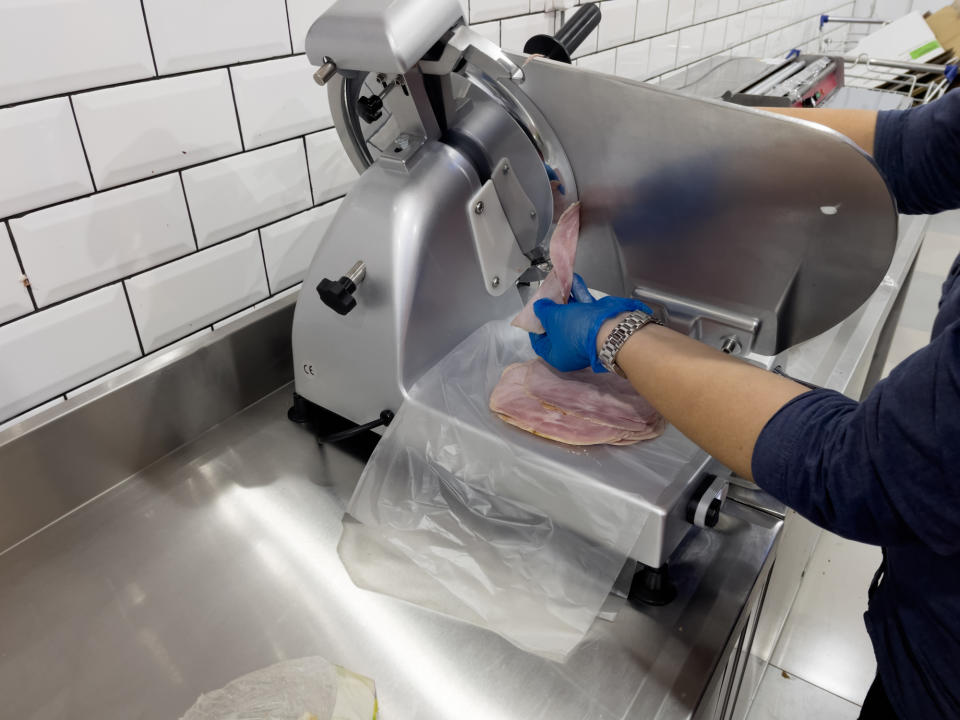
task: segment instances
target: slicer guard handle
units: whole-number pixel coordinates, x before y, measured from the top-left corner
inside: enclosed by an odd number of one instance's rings
[[[537,35],[529,39],[524,47],[524,53],[542,55],[550,59],[570,64],[572,55],[600,23],[602,12],[597,4],[589,4],[581,7],[557,32],[555,36],[543,35]]]

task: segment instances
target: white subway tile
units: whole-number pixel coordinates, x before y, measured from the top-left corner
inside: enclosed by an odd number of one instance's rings
[[[528,15],[508,19],[501,22],[501,45],[507,51],[520,53],[528,39],[535,35],[542,34],[552,35],[554,33],[553,14],[540,13],[533,15]]]
[[[242,233],[309,207],[311,199],[302,139],[296,139],[183,171],[183,179],[199,245],[203,247]],[[337,135],[334,130],[325,131]]]
[[[761,34],[762,28],[763,8],[754,8],[745,13],[744,36],[744,40],[753,39]]]
[[[719,0],[695,0],[694,23],[703,23],[718,17],[719,7]]]
[[[730,47],[738,45],[743,41],[745,29],[745,13],[738,13],[727,18],[726,23],[725,46]]]
[[[655,37],[650,40],[650,55],[649,76],[655,76],[674,69],[677,65],[677,54],[678,32],[668,34]]]
[[[543,12],[546,8],[546,0],[530,0],[530,12]]]
[[[349,159],[335,130],[332,129],[306,136],[306,142],[310,175],[314,196],[314,203],[319,204],[335,198],[346,193],[358,177],[358,173]]]
[[[92,87],[154,76],[154,69],[140,5],[128,0],[73,0],[17,1],[0,3],[0,105]]]
[[[739,8],[739,0],[719,0],[718,7],[718,12],[720,16],[725,16],[737,12]]]
[[[7,421],[0,424],[0,432],[20,423],[29,418],[40,414],[65,402],[63,396],[58,396],[52,400],[14,417]]]
[[[77,95],[74,99],[77,118],[96,183],[101,188],[113,186],[240,151],[241,146],[227,70],[217,70],[123,86]]]
[[[602,4],[602,17],[599,27],[598,48],[602,50],[628,43],[634,40],[637,10],[637,0],[608,0]]]
[[[290,27],[293,45],[293,52],[298,53],[304,52],[305,38],[312,24],[333,4],[336,0],[287,0]]]
[[[678,43],[677,66],[686,65],[698,59],[702,56],[704,29],[704,25],[696,25],[679,31]]]
[[[239,238],[191,255],[125,281],[145,352],[149,352],[177,340],[264,298],[268,293],[258,234],[252,232]]]
[[[93,188],[69,102],[65,97],[0,110],[0,218],[90,192]]]
[[[469,21],[472,23],[509,17],[529,12],[529,0],[470,0],[470,16]]]
[[[725,36],[727,21],[726,17],[706,23],[704,27],[702,54],[705,57],[718,53],[726,47],[725,42]]]
[[[617,74],[624,77],[637,80],[644,80],[650,75],[650,64],[649,60],[651,40],[646,40],[617,48]]]
[[[596,72],[610,74],[616,74],[616,61],[617,49],[611,49],[602,52],[589,55],[580,58],[575,61],[576,66]]]
[[[313,79],[314,68],[304,55],[238,66],[230,69],[245,147],[249,149],[333,126],[326,88],[319,87]]]
[[[500,46],[500,23],[496,21],[470,25],[471,29],[491,41]]]
[[[637,16],[635,37],[639,40],[664,33],[666,28],[668,5],[668,0],[639,0]]]
[[[760,37],[754,39],[749,42],[747,55],[751,57],[764,57],[765,45],[766,37]]]
[[[273,293],[302,281],[315,253],[340,205],[340,201],[334,201],[261,229],[261,235],[268,280]]]
[[[9,418],[141,356],[138,343],[122,287],[118,283],[0,327],[0,419]]]
[[[33,306],[28,293],[24,284],[24,279],[5,225],[0,224],[0,323],[4,322],[23,315],[33,310]]]
[[[216,66],[290,53],[290,39],[284,0],[143,0],[158,72],[166,74]]]
[[[667,30],[672,30],[692,24],[695,10],[695,0],[670,0],[669,5],[667,23]]]
[[[36,212],[10,222],[37,303],[42,306],[58,301],[193,251],[195,246],[179,177],[175,174],[135,184]]]

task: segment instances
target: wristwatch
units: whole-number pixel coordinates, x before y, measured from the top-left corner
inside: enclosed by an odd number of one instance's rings
[[[612,331],[603,344],[598,354],[599,359],[604,368],[623,377],[627,377],[623,371],[616,362],[617,355],[625,343],[631,336],[642,328],[651,323],[662,325],[660,321],[650,314],[637,310],[629,313]]]

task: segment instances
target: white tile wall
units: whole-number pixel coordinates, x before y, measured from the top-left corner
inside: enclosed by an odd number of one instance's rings
[[[643,80],[648,76],[651,40],[645,40],[640,42],[631,44],[617,49],[617,59],[616,74],[632,79]]]
[[[671,30],[687,26],[693,23],[695,7],[695,0],[670,0],[669,5],[667,23],[667,30]]]
[[[259,303],[265,295],[299,281],[336,203],[358,177],[330,124],[325,92],[312,82],[312,68],[302,54],[308,28],[335,0],[0,0],[0,330],[6,342],[30,348],[29,353],[67,358],[43,378],[30,374],[12,390],[0,384],[0,423],[135,358]],[[790,47],[817,45],[817,18],[822,11],[842,15],[866,12],[862,2],[827,0],[600,0],[604,21],[574,54],[578,66],[655,83],[666,77],[686,77],[688,68],[720,55],[783,55]],[[518,52],[532,34],[552,33],[584,0],[460,0],[467,18],[483,36]],[[90,322],[111,340],[76,357],[64,351]],[[24,287],[18,251],[32,285],[32,294]],[[840,26],[828,38],[842,40],[848,29]],[[3,377],[4,346],[0,346],[0,382]],[[137,298],[132,311],[123,289]],[[392,139],[396,128],[387,127],[380,133]]]
[[[33,310],[33,306],[28,292],[23,283],[23,276],[5,225],[0,224],[0,323],[19,317]]]
[[[110,187],[240,151],[241,144],[227,70],[217,70],[123,86],[77,95],[74,99],[77,118],[94,177],[98,188]]]
[[[262,229],[261,236],[265,263],[271,291],[276,292],[289,287],[303,280],[310,263],[332,220],[341,202],[335,201],[318,207]]]
[[[154,76],[154,68],[141,9],[138,3],[127,0],[9,0],[0,5],[0,105],[52,95],[64,92]]]
[[[332,129],[306,136],[306,142],[311,182],[313,187],[314,203],[319,204],[335,198],[346,193],[359,176],[346,154],[335,130]]]
[[[141,353],[122,287],[113,285],[0,327],[0,418],[6,419],[27,410],[138,357]]]
[[[304,42],[311,25],[322,15],[324,11],[332,5],[335,0],[287,0],[290,28],[293,45],[293,52],[298,53],[304,52]]]
[[[284,0],[143,0],[158,71],[162,74],[181,72],[286,54],[290,52],[290,37]]]
[[[504,49],[511,52],[521,52],[527,40],[534,35],[543,34],[554,34],[554,14],[542,13],[527,15],[505,20],[501,22],[501,44]]]
[[[63,396],[58,396],[57,398],[16,416],[9,420],[0,424],[0,432],[19,423],[28,418],[33,417],[42,413],[49,409],[61,404],[66,401]]]
[[[211,324],[215,321],[268,296],[258,232],[252,233],[186,257],[125,281],[145,351],[150,352]]]
[[[634,38],[637,10],[637,0],[609,0],[603,4],[603,13],[599,28],[598,49],[602,50],[631,42]]]
[[[668,10],[668,0],[639,0],[637,14],[635,35],[637,39],[642,39],[665,33]]]
[[[231,69],[235,98],[245,147],[249,149],[333,126],[326,88],[318,86],[313,79],[314,68],[303,55],[243,65]]]
[[[179,176],[172,174],[49,208],[9,221],[37,302],[42,307],[196,250]]]
[[[524,14],[530,11],[529,0],[470,0],[470,9],[469,22],[473,23]]]
[[[18,212],[75,197],[93,190],[76,126],[68,98],[60,98],[31,103],[0,110],[0,217],[10,216]]]
[[[234,236],[310,207],[311,200],[303,140],[296,139],[183,171],[183,179],[199,245],[203,247]]]
[[[598,53],[581,57],[575,61],[577,66],[597,72],[612,74],[616,73],[618,50],[614,48]]]

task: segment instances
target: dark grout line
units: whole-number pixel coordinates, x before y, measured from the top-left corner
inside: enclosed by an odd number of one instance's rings
[[[27,278],[27,282],[25,288],[32,303],[35,311],[40,310],[34,295],[32,287],[29,283],[29,277],[26,272],[14,234],[10,226],[8,221],[4,221],[13,251],[21,271],[23,278]],[[3,325],[18,320],[33,314],[29,313],[26,315],[22,315],[17,318],[6,321]]]
[[[289,40],[291,53],[293,53],[292,28],[292,25],[290,21],[289,5],[288,0],[284,0],[285,11],[287,20],[288,38]]]
[[[140,0],[142,14],[144,21],[144,27],[147,38],[155,73],[155,76],[159,77],[159,73],[152,41],[152,39],[149,28],[149,24],[146,13],[144,0]]]
[[[227,72],[229,86],[234,107],[238,133],[241,146],[241,152],[246,152],[247,149],[245,145],[239,113],[239,108],[237,103],[234,85],[232,77],[232,72],[228,67]]]
[[[121,285],[125,297],[139,347],[141,353],[141,357],[146,355],[140,333],[135,313],[134,313],[125,281],[121,281],[120,285]]]
[[[68,101],[74,121],[82,151],[88,171],[94,193],[98,191],[97,183],[92,172],[92,166],[89,158],[89,154],[86,149],[81,130],[79,124],[72,96],[68,96]]]
[[[314,193],[312,179],[309,162],[309,154],[306,142],[306,137],[304,134],[303,139],[304,157],[306,164],[308,182],[310,193],[310,197],[311,205],[316,206],[316,197]]]
[[[192,216],[192,212],[190,206],[186,191],[182,173],[181,171],[176,171],[179,178],[189,222],[195,245],[196,250],[200,250],[197,234]]]
[[[269,297],[273,295],[273,291],[271,289],[269,274],[265,257],[265,252],[263,244],[262,229],[258,229],[257,232],[261,254],[266,283]]]

